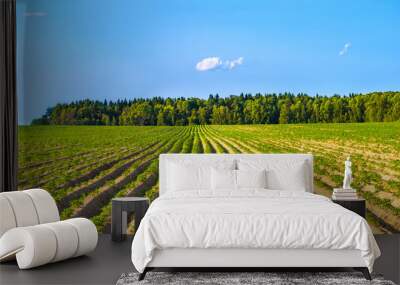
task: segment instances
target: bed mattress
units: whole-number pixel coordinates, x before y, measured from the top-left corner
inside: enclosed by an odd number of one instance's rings
[[[200,193],[196,191],[173,192],[165,194],[154,201],[142,221],[132,243],[132,261],[136,269],[140,272],[152,261],[157,251],[169,249],[290,249],[308,250],[312,249],[321,250],[358,250],[365,265],[371,272],[375,258],[379,256],[380,252],[369,226],[362,217],[332,202],[326,197],[306,192],[249,189],[239,191],[215,193]]]

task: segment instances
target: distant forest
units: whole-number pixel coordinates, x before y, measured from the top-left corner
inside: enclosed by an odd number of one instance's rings
[[[367,94],[351,94],[347,96],[311,96],[301,93],[296,95],[291,93],[273,94],[246,94],[234,95],[224,98],[217,95],[210,95],[208,99],[190,98],[164,98],[156,97],[149,99],[141,99],[110,101],[95,101],[87,99],[65,104],[59,104],[48,109],[45,115],[32,121],[32,125],[167,125],[222,124],[275,124],[298,123],[332,123],[400,121],[400,92],[375,92]]]

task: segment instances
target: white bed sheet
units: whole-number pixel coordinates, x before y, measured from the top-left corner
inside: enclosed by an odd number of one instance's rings
[[[173,192],[164,195],[153,202],[141,223],[132,243],[132,261],[136,269],[141,273],[152,259],[155,249],[180,248],[248,248],[293,249],[360,249],[360,253],[371,273],[374,261],[381,254],[370,228],[365,220],[358,215],[332,202],[326,197],[305,192],[249,189],[240,191],[212,193],[189,191],[182,192],[178,194]]]

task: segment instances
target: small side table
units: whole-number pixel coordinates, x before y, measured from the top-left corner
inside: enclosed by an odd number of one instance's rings
[[[332,199],[333,202],[340,205],[345,208],[354,212],[365,218],[366,214],[366,203],[365,199],[359,198],[358,199],[346,200],[340,200]]]
[[[137,231],[138,227],[148,208],[149,204],[148,198],[140,197],[121,197],[112,199],[112,214],[111,229],[112,241],[122,241],[126,239],[127,221],[128,213],[135,212],[135,232]]]

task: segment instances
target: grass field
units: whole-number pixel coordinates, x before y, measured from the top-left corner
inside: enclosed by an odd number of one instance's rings
[[[400,230],[400,122],[390,123],[335,124],[279,125],[246,125],[167,127],[50,126],[39,126],[19,127],[19,189],[39,187],[49,190],[57,202],[63,218],[82,216],[91,218],[100,230],[109,231],[110,223],[111,198],[119,196],[147,196],[153,200],[158,194],[158,154],[164,153],[313,153],[315,157],[314,167],[316,192],[330,197],[332,188],[341,185],[345,157],[351,155],[353,163],[354,186],[367,201],[368,215],[367,219],[375,232],[396,232]]]

